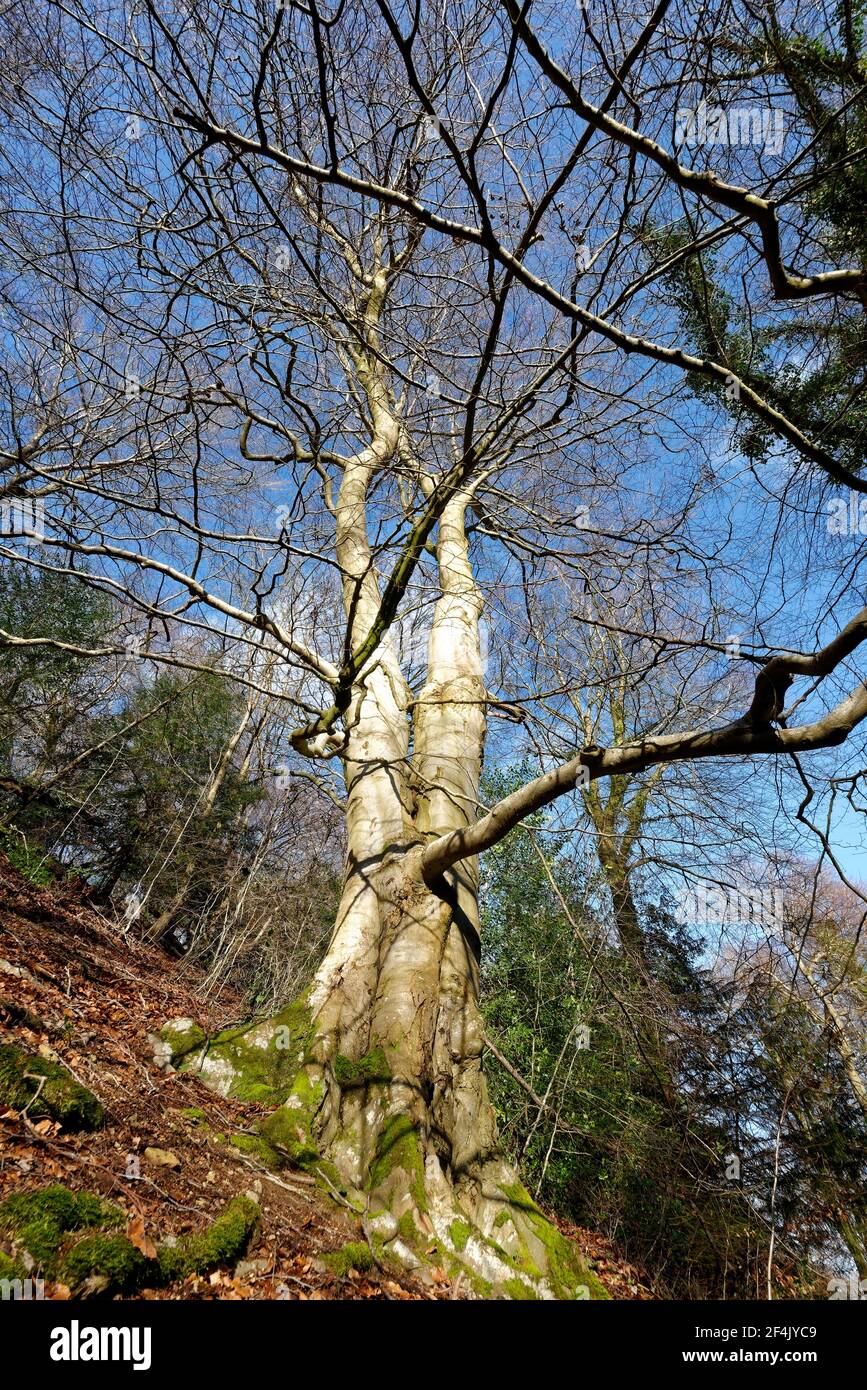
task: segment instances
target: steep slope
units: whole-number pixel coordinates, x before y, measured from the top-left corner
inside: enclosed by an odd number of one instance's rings
[[[52,1184],[114,1204],[117,1231],[146,1256],[189,1248],[232,1199],[245,1195],[257,1203],[262,1218],[248,1241],[228,1258],[221,1247],[195,1271],[184,1273],[174,1256],[175,1277],[151,1278],[157,1263],[144,1264],[126,1291],[145,1298],[298,1299],[459,1299],[467,1293],[434,1267],[418,1277],[377,1265],[356,1213],[308,1174],[287,1170],[275,1175],[257,1163],[251,1131],[264,1108],[218,1097],[189,1076],[156,1066],[152,1037],[169,1017],[188,1016],[212,1032],[242,1017],[241,1001],[225,993],[209,999],[194,968],[126,935],[92,906],[82,885],[65,880],[37,888],[0,857],[0,1046],[5,1057],[23,1057],[30,1091],[27,1103],[0,1100],[0,1222],[9,1195],[35,1193]],[[101,1103],[100,1128],[77,1128],[53,1118],[44,1104],[47,1083],[36,1076],[56,1063]],[[569,1232],[580,1238],[613,1298],[645,1297],[635,1273],[590,1233]],[[67,1242],[80,1236],[61,1236],[61,1251],[54,1265],[32,1266],[31,1274],[49,1273],[43,1288],[48,1299],[119,1289],[97,1276],[69,1287]],[[21,1246],[8,1222],[0,1234],[0,1254],[21,1259]]]

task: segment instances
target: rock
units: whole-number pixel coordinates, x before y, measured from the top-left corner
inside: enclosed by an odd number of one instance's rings
[[[60,1063],[34,1053],[29,1053],[12,1044],[0,1045],[0,1102],[17,1110],[25,1110],[32,1121],[48,1118],[55,1119],[65,1130],[95,1130],[102,1126],[104,1118],[103,1106],[92,1093],[76,1081]]]
[[[168,1167],[173,1169],[180,1166],[180,1161],[176,1155],[171,1151],[156,1147],[149,1146],[144,1149],[144,1156],[147,1161],[155,1165]]]
[[[170,1064],[176,1067],[187,1054],[200,1047],[207,1041],[206,1032],[192,1019],[187,1017],[173,1018],[163,1026],[159,1034],[160,1041],[169,1048]]]
[[[403,1264],[408,1268],[414,1271],[418,1270],[421,1263],[413,1250],[406,1242],[401,1239],[396,1239],[389,1246],[389,1252]]]
[[[234,1277],[241,1279],[267,1274],[272,1269],[272,1261],[261,1256],[239,1261],[234,1270]]]
[[[390,1211],[384,1210],[372,1215],[367,1216],[362,1223],[366,1234],[371,1239],[378,1237],[384,1242],[390,1241],[397,1235],[399,1227],[397,1218]]]
[[[148,1040],[152,1046],[154,1061],[157,1067],[161,1069],[166,1069],[171,1066],[172,1054],[172,1048],[170,1043],[155,1034],[148,1034]]]

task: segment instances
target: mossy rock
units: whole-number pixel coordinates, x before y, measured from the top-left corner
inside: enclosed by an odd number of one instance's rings
[[[205,1231],[185,1237],[172,1246],[163,1245],[158,1248],[158,1264],[161,1277],[166,1283],[192,1274],[204,1274],[217,1265],[232,1263],[243,1253],[260,1220],[260,1210],[257,1203],[246,1195],[234,1197]]]
[[[37,1191],[10,1195],[0,1206],[0,1232],[10,1236],[49,1277],[53,1274],[63,1240],[70,1233],[91,1227],[110,1227],[118,1224],[123,1218],[119,1209],[88,1193],[73,1193],[61,1185],[53,1185]]]
[[[60,1265],[64,1282],[73,1290],[89,1282],[102,1288],[122,1291],[131,1289],[147,1281],[148,1271],[156,1268],[156,1262],[147,1259],[126,1236],[119,1234],[107,1234],[99,1232],[86,1237],[74,1245]]]
[[[190,1019],[176,1020],[162,1028],[160,1038],[171,1049],[172,1065],[185,1072],[200,1076],[210,1088],[227,1097],[269,1105],[281,1105],[289,1096],[300,1068],[304,1065],[313,1036],[313,1023],[306,997],[302,997],[275,1016],[261,1022],[252,1022],[227,1028],[208,1038]]]
[[[132,1290],[144,1286],[154,1286],[195,1273],[205,1273],[216,1265],[233,1263],[244,1251],[261,1217],[257,1203],[244,1195],[233,1198],[205,1231],[185,1237],[174,1245],[160,1244],[155,1260],[146,1258],[124,1234],[111,1230],[125,1220],[122,1210],[89,1193],[73,1193],[58,1184],[37,1191],[11,1195],[0,1206],[0,1231],[25,1250],[48,1277],[60,1276],[74,1291],[91,1284],[91,1292]],[[19,1259],[0,1253],[0,1278],[20,1278],[23,1271]],[[81,1230],[88,1233],[69,1243]]]
[[[360,1242],[349,1242],[338,1250],[327,1254],[322,1257],[323,1262],[330,1271],[339,1277],[346,1278],[352,1269],[362,1273],[371,1270],[375,1262],[374,1258],[368,1246]]]
[[[12,1044],[2,1044],[0,1048],[0,1102],[18,1110],[27,1109],[28,1116],[34,1120],[48,1118],[56,1120],[66,1131],[95,1130],[102,1127],[104,1120],[103,1106],[93,1094],[74,1079],[61,1064],[27,1052]]]
[[[173,1245],[159,1244],[156,1259],[147,1259],[125,1235],[92,1234],[77,1242],[67,1253],[61,1265],[62,1277],[74,1291],[89,1285],[95,1292],[130,1292],[143,1287],[155,1287],[182,1279],[191,1274],[204,1274],[216,1266],[233,1263],[243,1254],[260,1218],[259,1206],[245,1195],[232,1199],[210,1225],[202,1232],[184,1237]]]
[[[161,1029],[159,1036],[170,1050],[170,1058],[172,1067],[178,1067],[185,1056],[207,1043],[207,1034],[193,1019],[179,1018],[172,1020]]]

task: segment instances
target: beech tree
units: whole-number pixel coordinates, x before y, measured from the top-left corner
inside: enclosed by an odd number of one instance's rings
[[[5,366],[2,496],[42,519],[9,538],[2,553],[52,575],[75,571],[126,604],[146,661],[227,674],[249,700],[264,693],[291,714],[285,775],[303,769],[345,811],[346,867],[333,938],[309,988],[278,1015],[202,1045],[195,1030],[168,1030],[173,1060],[228,1093],[282,1100],[262,1127],[274,1151],[314,1167],[365,1207],[370,1231],[416,1262],[433,1238],[488,1290],[585,1297],[597,1287],[570,1247],[534,1206],[500,1149],[482,1068],[478,856],[539,809],[609,779],[696,777],[726,759],[782,800],[793,767],[822,785],[858,750],[867,692],[855,669],[867,618],[856,602],[858,534],[838,571],[822,518],[829,488],[867,494],[857,446],[860,377],[824,419],[766,388],[791,329],[802,379],[831,336],[860,333],[867,282],[860,241],[834,209],[852,204],[864,169],[860,7],[797,6],[785,29],[804,61],[756,61],[781,35],[776,6],[727,3],[712,12],[662,0],[648,13],[497,0],[407,4],[189,0],[52,4],[39,16],[14,3],[2,16],[10,54],[2,243]],[[682,693],[635,733],[603,712],[589,742],[574,712],[594,694],[575,627],[601,625],[644,647],[615,677]],[[738,334],[699,343],[670,289],[685,266],[706,295],[720,286],[739,309]],[[484,756],[506,741],[536,762],[537,773],[489,807],[479,793]],[[835,140],[798,125],[799,74],[808,63]],[[745,421],[762,433],[763,452],[737,449]],[[67,653],[103,660],[111,650],[65,641]]]

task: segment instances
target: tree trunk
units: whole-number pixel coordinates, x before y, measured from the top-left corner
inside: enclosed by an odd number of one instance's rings
[[[423,1271],[432,1261],[481,1296],[582,1298],[606,1296],[578,1252],[537,1209],[499,1149],[495,1119],[482,1070],[483,1027],[478,1004],[479,968],[478,867],[467,860],[435,886],[424,882],[421,851],[429,839],[475,820],[485,731],[485,696],[478,633],[481,602],[467,560],[463,497],[453,498],[441,519],[437,549],[441,590],[430,635],[428,680],[414,702],[386,639],[358,685],[346,722],[349,733],[344,762],[348,805],[348,855],[341,904],[330,948],[306,996],[270,1021],[213,1038],[205,1049],[183,1050],[197,1035],[164,1029],[176,1061],[226,1094],[284,1101],[261,1125],[267,1155],[301,1164],[341,1187],[362,1214],[373,1250]],[[347,603],[361,632],[368,631],[378,599],[365,543],[351,513],[363,503],[366,479],[362,466],[346,469],[337,512]],[[414,741],[410,755],[410,708]]]
[[[189,841],[194,831],[205,832],[230,767],[232,758],[253,716],[254,706],[253,701],[247,701],[240,720],[230,736],[205,789],[200,795],[201,808],[194,821],[188,822],[175,842],[172,853],[177,852],[182,840]],[[161,941],[168,936],[169,931],[187,900],[192,884],[196,868],[196,856],[191,852],[187,857],[175,894],[154,921],[148,930],[147,937],[152,940]]]

